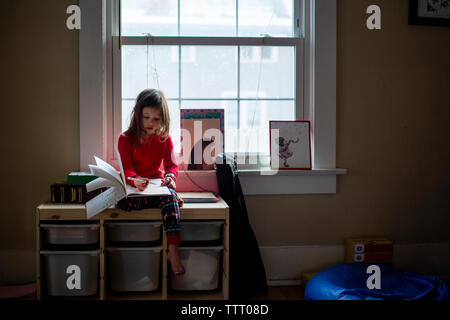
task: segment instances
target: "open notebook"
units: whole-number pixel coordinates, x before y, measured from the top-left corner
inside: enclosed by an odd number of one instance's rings
[[[86,186],[87,193],[100,188],[109,187],[108,189],[86,203],[87,219],[91,218],[103,210],[112,206],[122,199],[126,197],[153,196],[164,195],[169,195],[171,194],[169,190],[166,186],[161,186],[161,179],[151,179],[147,187],[144,191],[140,191],[126,183],[123,166],[121,160],[120,154],[116,148],[115,150],[117,155],[120,168],[120,174],[113,166],[101,159],[95,156],[96,165],[88,165],[92,174],[98,177],[98,178],[90,182]]]

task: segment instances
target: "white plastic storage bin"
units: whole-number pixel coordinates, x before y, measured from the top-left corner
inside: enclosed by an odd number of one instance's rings
[[[181,241],[217,241],[221,239],[221,231],[225,221],[181,221]]]
[[[157,221],[151,222],[142,221],[140,222],[106,222],[108,240],[116,242],[151,242],[160,240],[161,236],[161,228],[162,222]]]
[[[46,243],[53,245],[85,245],[94,244],[99,241],[99,223],[95,223],[93,224],[42,224],[40,225],[44,232],[44,238]]]
[[[107,252],[108,268],[109,272],[108,277],[111,289],[115,291],[127,291],[136,292],[157,290],[159,287],[160,265],[162,247],[132,248],[111,248],[106,248]]]
[[[223,246],[217,246],[215,247],[179,247],[181,261],[185,269],[185,274],[175,276],[171,271],[171,288],[175,290],[187,291],[198,290],[214,290],[218,288],[219,280],[221,255],[223,250]]]
[[[49,296],[88,296],[96,294],[98,286],[98,281],[99,261],[100,249],[96,250],[88,251],[39,251],[44,257],[45,265],[47,292]]]

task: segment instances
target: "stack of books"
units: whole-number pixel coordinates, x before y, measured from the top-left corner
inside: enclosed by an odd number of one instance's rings
[[[90,173],[86,172],[72,172],[68,174],[67,179],[67,184],[72,185],[85,185],[90,182],[96,179],[97,179],[97,177]]]
[[[348,263],[358,262],[371,263],[392,263],[393,253],[393,243],[391,240],[384,238],[353,238],[345,240],[345,262]]]
[[[89,173],[83,172],[70,172],[67,177],[67,182],[62,182],[53,184],[50,186],[51,192],[51,203],[76,203],[83,204],[90,200],[105,190],[99,189],[91,192],[87,192],[86,188],[86,184],[96,179],[97,177]]]

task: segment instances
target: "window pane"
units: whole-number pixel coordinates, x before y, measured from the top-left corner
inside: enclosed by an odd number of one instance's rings
[[[155,36],[178,36],[178,0],[126,0],[121,2],[122,4],[122,35],[127,36],[142,36],[149,33]]]
[[[258,37],[267,34],[273,37],[290,37],[294,36],[293,31],[293,0],[239,0],[239,36],[248,37]]]
[[[180,36],[236,36],[236,2],[228,0],[180,0]]]
[[[224,144],[225,148],[225,152],[232,152],[237,150],[237,126],[238,122],[237,101],[228,101],[220,100],[222,101],[213,100],[189,101],[185,101],[185,100],[181,102],[181,109],[224,109],[225,111],[224,120],[225,118],[225,129],[224,127],[225,135]]]
[[[241,101],[240,108],[240,117],[239,121],[240,125],[239,136],[239,152],[258,152],[266,154],[269,154],[269,120],[295,120],[295,101],[273,101],[255,100],[253,101]]]
[[[240,54],[241,69],[240,73],[241,97],[246,98],[295,98],[295,48],[291,47],[269,47],[241,47]]]
[[[159,88],[165,93],[167,98],[178,98],[178,46],[122,46],[122,98],[135,99],[140,92],[147,88]]]
[[[182,81],[182,98],[237,98],[237,47],[225,46],[182,46],[182,67],[181,71]]]
[[[180,0],[180,36],[226,36],[259,37],[265,35],[269,35],[273,37],[290,37],[294,36],[293,30],[294,22],[293,0],[238,0],[238,35],[236,28],[236,1],[232,0]],[[178,36],[178,0],[124,0],[122,4],[122,36],[142,36],[149,34],[156,36]]]

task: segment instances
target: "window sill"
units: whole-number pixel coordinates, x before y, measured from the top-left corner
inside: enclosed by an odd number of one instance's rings
[[[294,170],[296,169],[288,170],[277,170],[279,171],[268,169],[264,169],[260,170],[254,169],[239,169],[238,171],[240,176],[268,175],[275,176],[304,176],[327,175],[344,175],[347,173],[347,169],[324,169],[302,170]]]
[[[325,169],[303,170],[281,170],[277,171],[268,169],[262,170],[250,170],[240,170],[239,173],[242,188],[245,195],[285,195],[308,194],[336,194],[336,177],[347,173],[347,169]]]
[[[336,194],[336,180],[338,175],[343,175],[347,174],[347,169],[339,169],[334,169],[295,170],[281,170],[277,171],[268,169],[259,170],[255,169],[242,169],[238,170],[239,174],[239,178],[243,191],[245,195],[284,195],[307,194]],[[187,174],[198,182],[203,184],[210,177],[215,179],[215,170],[206,170],[204,171],[180,171],[180,178]]]

